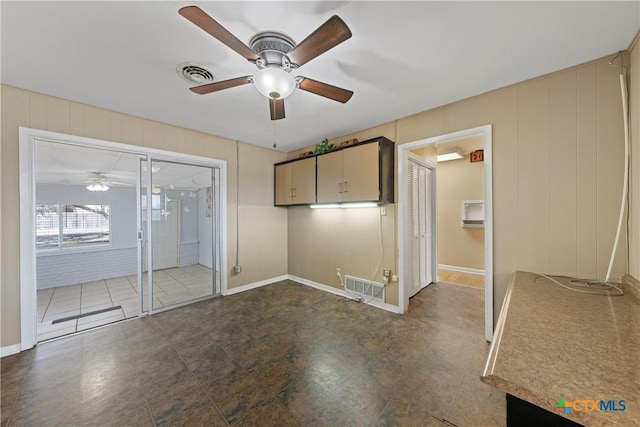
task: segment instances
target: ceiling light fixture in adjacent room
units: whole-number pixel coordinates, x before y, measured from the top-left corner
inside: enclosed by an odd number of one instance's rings
[[[105,184],[102,182],[98,181],[94,181],[87,186],[87,190],[95,192],[103,192],[109,190],[110,187]]]
[[[438,152],[437,157],[437,162],[447,161],[452,160],[462,159],[464,158],[464,154],[463,153],[459,147],[454,147],[453,149],[447,150],[444,152]]]

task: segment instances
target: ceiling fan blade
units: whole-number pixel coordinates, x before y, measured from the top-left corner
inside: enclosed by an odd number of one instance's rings
[[[179,14],[214,37],[227,46],[238,53],[249,61],[254,62],[260,57],[257,54],[225,28],[197,6],[187,6],[179,9]]]
[[[252,82],[251,76],[245,76],[236,78],[217,82],[211,83],[190,88],[191,91],[197,94],[201,95],[210,93],[242,85],[247,84]]]
[[[277,99],[269,98],[270,114],[271,120],[277,120],[284,119],[285,117],[284,103],[284,99],[281,98]]]
[[[302,76],[302,80],[298,84],[299,88],[306,91],[340,102],[345,104],[352,97],[353,91],[348,90],[311,79]]]
[[[334,15],[295,47],[291,51],[287,53],[291,63],[300,66],[348,39],[353,35],[343,20],[336,15]]]

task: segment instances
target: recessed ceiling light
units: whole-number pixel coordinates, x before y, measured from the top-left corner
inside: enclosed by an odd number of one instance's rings
[[[454,147],[453,149],[445,151],[446,152],[438,152],[437,157],[437,162],[447,161],[452,160],[462,159],[464,158],[464,154],[463,153],[459,147]]]

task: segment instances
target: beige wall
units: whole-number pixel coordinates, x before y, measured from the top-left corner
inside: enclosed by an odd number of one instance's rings
[[[462,200],[484,200],[484,162],[471,163],[468,154],[464,159],[441,162],[437,163],[436,174],[438,254],[438,264],[484,270],[484,228],[463,228],[461,224]]]
[[[312,209],[308,207],[289,207],[289,274],[341,289],[342,285],[336,273],[336,268],[340,268],[342,275],[350,275],[382,283],[382,269],[395,270],[395,214],[394,205],[386,205],[387,216],[380,216],[380,208],[326,209]],[[398,305],[398,294],[397,283],[389,283],[386,288],[386,303]]]
[[[638,43],[638,37],[636,37],[636,42],[632,48],[630,57],[631,61],[630,74],[628,80],[629,84],[630,102],[630,113],[631,153],[632,158],[631,165],[630,190],[630,258],[629,273],[636,278],[640,278],[640,43]]]
[[[2,254],[0,291],[2,296],[2,347],[20,342],[19,281],[19,202],[18,179],[18,126],[27,127],[207,157],[226,160],[228,168],[228,184],[227,271],[230,272],[235,261],[236,241],[236,146],[234,141],[128,115],[2,85],[2,210]],[[229,273],[228,287],[232,288],[287,273],[287,209],[273,208],[273,163],[284,160],[285,154],[240,143],[240,261],[243,266],[243,273],[236,275]]]
[[[623,132],[618,69],[607,64],[613,55],[603,59],[524,82],[339,138],[333,139],[334,143],[354,137],[361,140],[382,135],[400,144],[487,124],[493,124],[494,272],[494,316],[498,315],[510,276],[515,269],[583,277],[605,276],[617,222],[623,165]],[[317,244],[310,251],[298,252],[292,249],[302,245],[305,238],[302,230],[331,229],[332,225],[319,220],[310,209],[301,209],[294,214],[296,225],[289,224],[289,267],[304,265],[306,258],[315,259],[314,263],[297,271],[300,276],[328,283],[332,278],[324,275],[336,269],[332,253],[336,246]],[[622,238],[613,272],[617,277],[626,271],[626,239]],[[371,230],[361,230],[353,239],[366,239]],[[360,268],[370,271],[376,268],[372,263]],[[288,157],[296,157],[298,152],[291,152]]]

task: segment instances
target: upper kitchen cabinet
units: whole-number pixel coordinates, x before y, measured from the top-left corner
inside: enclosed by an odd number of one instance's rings
[[[303,159],[280,163],[275,165],[275,206],[301,205],[316,203],[316,158],[312,157]]]
[[[394,143],[384,137],[380,137],[317,156],[317,203],[364,202],[393,203],[394,199],[393,171],[394,165]]]

